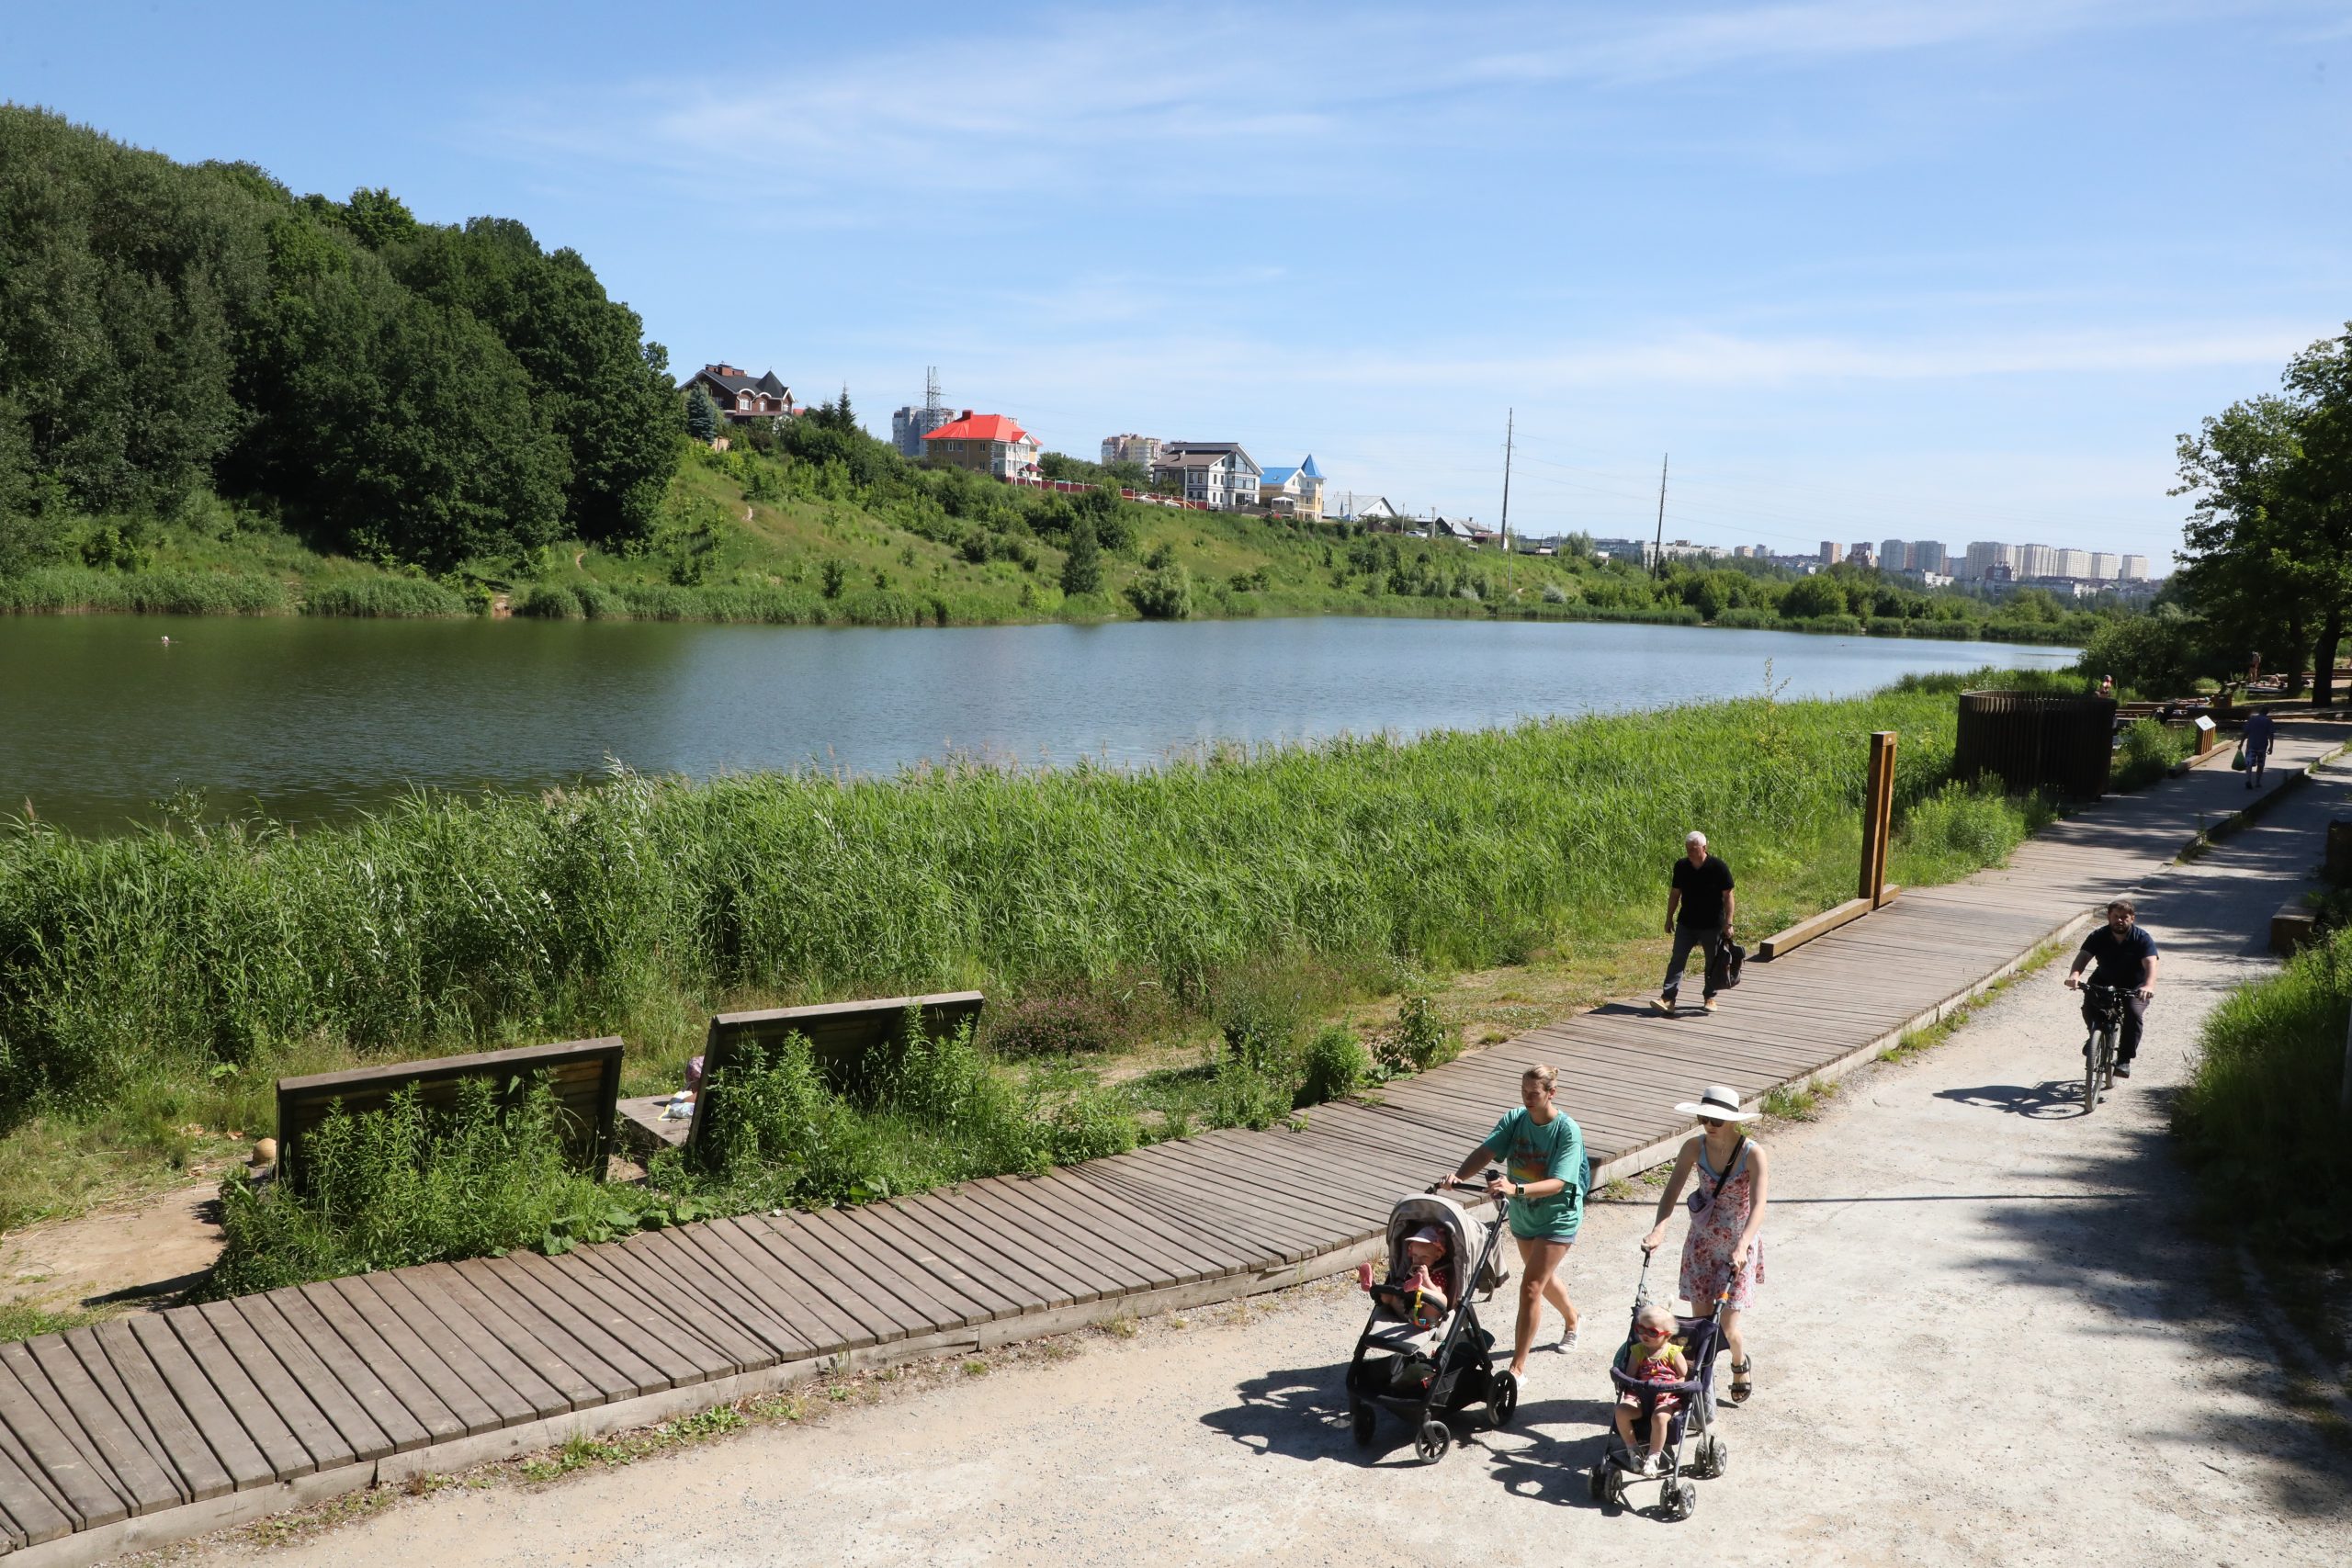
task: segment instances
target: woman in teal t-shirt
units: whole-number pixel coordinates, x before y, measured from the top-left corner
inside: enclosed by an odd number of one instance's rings
[[[1511,1373],[1521,1378],[1545,1300],[1553,1303],[1566,1321],[1558,1349],[1568,1350],[1577,1344],[1578,1314],[1557,1274],[1574,1241],[1582,1216],[1584,1153],[1581,1132],[1575,1121],[1554,1109],[1556,1069],[1541,1065],[1528,1068],[1521,1080],[1522,1108],[1509,1111],[1452,1178],[1463,1181],[1488,1161],[1503,1161],[1506,1173],[1489,1185],[1489,1191],[1509,1198],[1509,1222],[1522,1261]]]

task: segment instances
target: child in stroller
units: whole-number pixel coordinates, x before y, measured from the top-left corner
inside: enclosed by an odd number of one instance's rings
[[[1441,1460],[1453,1440],[1448,1419],[1483,1401],[1495,1426],[1506,1426],[1516,1409],[1517,1382],[1493,1362],[1493,1337],[1478,1324],[1473,1295],[1489,1296],[1506,1280],[1495,1246],[1505,1214],[1498,1200],[1491,1220],[1480,1221],[1449,1193],[1434,1190],[1401,1198],[1392,1208],[1387,1228],[1388,1254],[1395,1261],[1389,1280],[1374,1283],[1365,1266],[1358,1278],[1374,1301],[1346,1375],[1351,1427],[1358,1446],[1369,1448],[1374,1440],[1379,1409],[1387,1408],[1415,1427],[1415,1452],[1426,1462]]]
[[[1588,1475],[1592,1499],[1623,1507],[1630,1486],[1656,1480],[1661,1483],[1659,1507],[1670,1519],[1687,1519],[1695,1509],[1698,1490],[1684,1476],[1711,1480],[1727,1468],[1727,1448],[1713,1431],[1713,1365],[1720,1340],[1713,1316],[1677,1316],[1649,1298],[1646,1286],[1650,1255],[1645,1254],[1630,1337],[1611,1362],[1611,1376],[1619,1399],[1616,1431]],[[1634,1417],[1648,1410],[1652,1425],[1646,1452],[1634,1440]],[[1672,1382],[1658,1374],[1658,1361],[1671,1368],[1673,1352],[1679,1352],[1682,1375]],[[1685,1438],[1693,1438],[1688,1463],[1684,1458]]]

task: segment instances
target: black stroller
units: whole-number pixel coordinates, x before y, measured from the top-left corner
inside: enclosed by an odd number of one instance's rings
[[[1393,1208],[1386,1227],[1390,1257],[1402,1257],[1406,1236],[1432,1224],[1445,1231],[1460,1298],[1436,1325],[1423,1328],[1411,1322],[1412,1294],[1387,1284],[1373,1285],[1373,1304],[1347,1373],[1351,1427],[1356,1444],[1368,1449],[1374,1441],[1379,1409],[1385,1408],[1414,1426],[1416,1454],[1426,1463],[1442,1459],[1453,1438],[1448,1420],[1482,1401],[1495,1427],[1510,1424],[1518,1402],[1517,1382],[1509,1371],[1496,1369],[1491,1337],[1479,1325],[1471,1297],[1489,1297],[1509,1277],[1496,1248],[1506,1210],[1497,1199],[1492,1220],[1481,1222],[1457,1199],[1441,1190],[1401,1198]]]
[[[1635,1340],[1632,1332],[1611,1358],[1610,1371],[1616,1393],[1644,1395],[1670,1393],[1680,1396],[1682,1405],[1669,1415],[1660,1470],[1645,1473],[1635,1454],[1628,1450],[1613,1429],[1607,1435],[1602,1458],[1589,1472],[1589,1494],[1595,1501],[1625,1507],[1630,1488],[1655,1482],[1662,1484],[1657,1506],[1672,1520],[1686,1520],[1695,1510],[1698,1490],[1685,1476],[1701,1480],[1720,1477],[1728,1467],[1728,1447],[1713,1430],[1716,1413],[1713,1390],[1713,1366],[1720,1341],[1715,1316],[1677,1316],[1675,1343],[1681,1348],[1691,1375],[1688,1382],[1658,1383],[1639,1382],[1622,1371],[1625,1351]],[[1634,1327],[1643,1308],[1652,1303],[1645,1286],[1652,1256],[1645,1251],[1634,1309]],[[1718,1313],[1728,1294],[1728,1285],[1714,1304]],[[1684,1452],[1685,1438],[1691,1439],[1687,1463]]]

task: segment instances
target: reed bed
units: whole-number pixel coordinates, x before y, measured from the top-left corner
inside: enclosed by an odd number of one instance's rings
[[[1654,917],[1663,869],[1687,828],[1702,824],[1737,862],[1751,910],[1831,895],[1847,874],[1869,730],[1900,730],[1899,807],[1926,799],[1945,783],[1953,733],[1951,703],[1939,694],[1893,694],[1842,703],[1734,701],[1656,714],[1531,723],[1510,730],[1208,753],[1148,773],[932,767],[884,781],[773,773],[695,784],[621,774],[595,788],[526,796],[419,795],[350,826],[296,834],[266,825],[160,829],[99,840],[21,822],[0,833],[0,1102],[12,1115],[111,1105],[153,1075],[199,1083],[220,1064],[265,1071],[289,1055],[391,1057],[609,1032],[665,1052],[692,1037],[714,1005],[978,987],[1003,999],[1118,976],[1202,1010],[1223,973],[1286,953],[1343,964],[1397,957],[1436,971],[1519,961],[1545,944],[1637,935]]]

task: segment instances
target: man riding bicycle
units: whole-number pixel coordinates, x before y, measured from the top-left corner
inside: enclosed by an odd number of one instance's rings
[[[2145,1010],[2153,994],[2158,968],[2158,949],[2151,935],[2136,927],[2136,908],[2129,899],[2116,898],[2106,907],[2106,924],[2093,931],[2084,942],[2064,981],[2069,989],[2081,988],[2085,968],[2091,966],[2089,984],[2095,987],[2108,987],[2120,993],[2123,1009],[2114,1076],[2127,1078],[2141,1040]],[[2095,1032],[2101,1026],[2095,1000],[2086,997],[2082,1010],[2086,1024]]]

